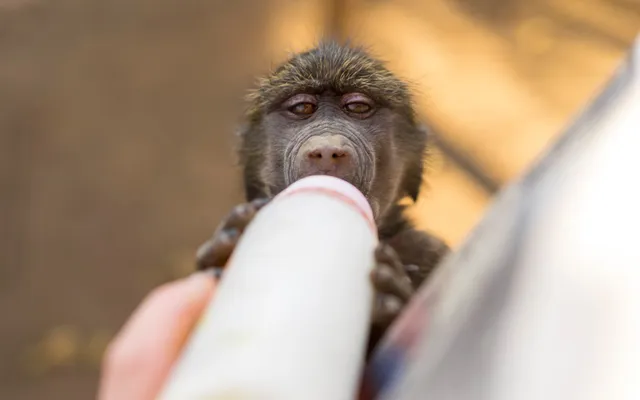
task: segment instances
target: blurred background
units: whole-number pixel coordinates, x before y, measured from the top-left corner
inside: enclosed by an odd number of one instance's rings
[[[191,272],[195,248],[210,235],[220,219],[242,198],[240,177],[235,162],[233,133],[243,110],[242,99],[258,74],[264,73],[293,51],[303,50],[327,34],[366,45],[413,86],[420,116],[434,129],[436,144],[428,168],[428,189],[411,212],[420,226],[441,235],[455,248],[477,221],[496,190],[523,171],[608,79],[640,28],[640,0],[346,0],[245,0],[223,1],[169,0],[0,0],[0,353],[0,399],[88,399],[94,396],[104,346],[149,289]]]

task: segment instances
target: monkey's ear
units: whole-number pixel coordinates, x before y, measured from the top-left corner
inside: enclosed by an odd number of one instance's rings
[[[236,137],[240,138],[242,141],[246,137],[251,129],[251,124],[250,124],[246,122],[241,122],[236,128],[235,133]]]
[[[234,165],[244,167],[246,154],[247,154],[247,145],[246,138],[247,134],[250,129],[250,125],[245,123],[238,125],[234,131],[234,157]]]
[[[237,151],[239,164],[242,169],[243,183],[246,201],[251,201],[257,198],[261,198],[266,196],[264,189],[265,185],[260,176],[260,167],[263,163],[263,157],[262,152],[255,148],[260,141],[253,131],[254,129],[252,124],[246,123],[238,127],[236,134],[239,140]]]
[[[412,162],[407,168],[403,182],[404,191],[415,203],[417,200],[421,189],[422,183],[422,176],[424,168],[421,162]]]
[[[405,172],[404,178],[402,184],[402,189],[415,203],[417,200],[423,184],[424,162],[426,155],[426,144],[430,136],[430,132],[427,126],[423,124],[419,124],[416,128],[416,133],[420,138],[417,142],[421,144],[419,151],[415,155],[408,163]]]
[[[259,172],[257,166],[258,163],[254,160],[250,160],[247,164],[244,165],[243,172],[243,176],[245,196],[246,201],[249,202],[255,199],[267,197],[264,188],[265,186],[259,176]]]

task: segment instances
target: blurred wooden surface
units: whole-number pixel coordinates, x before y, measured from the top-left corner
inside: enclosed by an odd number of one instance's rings
[[[446,146],[436,148],[428,166],[428,189],[412,212],[420,226],[440,234],[455,247],[479,218],[493,195],[488,188],[501,185],[518,175],[562,129],[607,79],[640,27],[639,0],[349,0],[345,1],[289,0],[211,2],[159,0],[155,1],[0,0],[0,307],[0,399],[84,399],[93,397],[103,346],[149,289],[162,282],[190,272],[194,250],[241,195],[239,175],[231,152],[234,128],[242,109],[241,99],[256,74],[265,72],[292,51],[306,49],[328,32],[366,45],[415,88],[418,111]],[[483,183],[447,153],[452,149],[487,178]]]
[[[232,155],[233,135],[242,107],[242,96],[267,58],[262,49],[268,4],[249,0],[205,3],[191,0],[116,1],[81,0],[33,1],[9,8],[0,0],[0,188],[1,236],[0,247],[0,399],[93,399],[103,346],[152,287],[192,271],[195,247],[211,234],[216,224],[241,197],[241,186]]]

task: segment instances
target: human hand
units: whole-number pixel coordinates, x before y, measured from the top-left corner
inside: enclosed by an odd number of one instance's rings
[[[165,284],[153,290],[138,307],[108,347],[104,358],[97,400],[120,400],[124,399],[147,400],[154,399],[160,391],[191,330],[197,322],[213,294],[216,283],[212,275],[207,273],[196,273],[190,277]]]

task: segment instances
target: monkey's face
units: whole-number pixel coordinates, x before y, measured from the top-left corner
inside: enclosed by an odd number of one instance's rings
[[[322,95],[298,94],[286,100],[282,105],[276,126],[283,133],[274,140],[284,140],[284,178],[287,185],[303,177],[311,175],[331,175],[345,180],[355,185],[366,195],[370,191],[375,174],[376,134],[375,126],[371,120],[375,113],[374,103],[371,99],[361,93],[350,93],[340,97],[327,92]]]
[[[342,94],[326,91],[318,94],[298,93],[275,105],[263,120],[263,132],[267,142],[267,156],[264,180],[272,182],[272,191],[278,192],[299,179],[312,175],[330,175],[348,181],[360,190],[368,199],[376,215],[388,207],[396,197],[405,166],[401,154],[411,150],[398,148],[396,136],[403,133],[397,131],[397,116],[389,109],[379,105],[367,95],[357,92]],[[421,147],[412,151],[422,152]]]
[[[245,168],[244,175],[247,200],[262,196],[274,196],[292,183],[304,177],[318,174],[335,176],[353,184],[367,197],[377,219],[383,216],[393,203],[405,195],[416,198],[420,189],[426,133],[416,126],[406,85],[363,51],[333,44],[324,44],[309,52],[296,55],[264,80],[251,97],[250,123],[242,135],[241,157]]]

